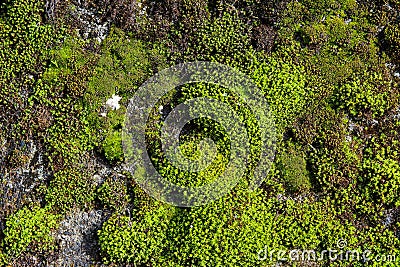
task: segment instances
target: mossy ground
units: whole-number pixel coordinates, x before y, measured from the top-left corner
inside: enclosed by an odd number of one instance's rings
[[[400,48],[400,2],[396,0],[385,1],[326,0],[272,1],[251,0],[231,1],[141,1],[119,0],[108,5],[100,1],[92,1],[78,5],[71,1],[60,3],[52,10],[41,1],[7,0],[0,4],[0,204],[1,247],[0,264],[16,266],[30,265],[25,259],[35,255],[44,260],[49,255],[61,257],[61,247],[55,236],[61,222],[75,213],[102,210],[106,220],[96,234],[91,235],[98,250],[95,258],[111,266],[115,264],[141,266],[264,266],[275,263],[277,259],[257,260],[259,250],[323,249],[334,248],[340,238],[347,241],[346,249],[371,250],[371,256],[400,253],[400,145],[399,96]],[[244,180],[222,199],[201,207],[179,208],[160,203],[143,192],[129,173],[123,171],[124,157],[120,138],[127,104],[139,86],[158,71],[182,61],[207,60],[227,64],[249,75],[264,93],[274,117],[278,137],[276,159],[266,179],[260,188],[249,193]],[[204,137],[213,137],[218,145],[218,155],[212,167],[200,175],[179,172],[164,160],[159,142],[160,114],[156,113],[148,133],[148,146],[155,164],[166,178],[183,184],[198,185],[212,181],[225,166],[229,153],[228,139],[219,126],[200,119],[190,126],[190,135],[182,138],[181,148],[195,159],[198,140]],[[251,132],[251,155],[247,173],[256,164],[259,151],[256,122],[228,90],[207,85],[196,84],[183,87],[181,92],[163,99],[172,103],[196,96],[210,96],[235,105]],[[326,259],[318,265],[364,266],[363,261],[333,262]],[[104,103],[115,94],[121,97],[119,109],[113,110]],[[108,35],[103,41],[95,26],[107,21]],[[107,172],[100,172],[93,162],[105,161]],[[397,266],[399,262],[380,262],[377,266]]]

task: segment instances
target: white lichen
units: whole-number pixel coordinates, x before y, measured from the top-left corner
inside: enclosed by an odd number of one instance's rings
[[[119,101],[122,99],[120,96],[113,94],[111,98],[110,98],[106,101],[106,105],[110,107],[110,108],[114,110],[118,110],[120,107]]]

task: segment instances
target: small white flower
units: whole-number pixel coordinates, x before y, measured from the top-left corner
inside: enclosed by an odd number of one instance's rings
[[[106,117],[107,114],[104,112],[99,114],[101,115],[99,116]]]
[[[119,101],[122,99],[120,96],[114,94],[113,93],[112,98],[110,98],[106,101],[106,105],[107,105],[113,109],[114,110],[118,110],[120,107]]]

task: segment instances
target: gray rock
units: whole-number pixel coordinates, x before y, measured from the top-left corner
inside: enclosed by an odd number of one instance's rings
[[[78,210],[72,213],[61,222],[56,237],[59,244],[59,248],[58,259],[48,264],[48,266],[91,266],[98,263],[100,259],[97,258],[99,254],[99,248],[96,240],[97,230],[99,230],[106,217],[102,210],[93,210],[86,212]]]

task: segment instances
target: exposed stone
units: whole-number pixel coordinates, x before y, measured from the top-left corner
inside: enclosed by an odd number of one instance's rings
[[[88,212],[77,211],[68,216],[60,223],[60,227],[57,234],[56,239],[59,243],[59,250],[58,259],[48,265],[49,266],[90,266],[99,262],[101,260],[98,258],[99,252],[99,248],[96,240],[97,230],[99,230],[106,217],[102,210],[93,210]]]

